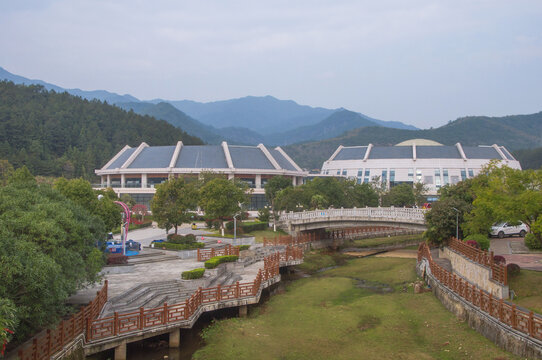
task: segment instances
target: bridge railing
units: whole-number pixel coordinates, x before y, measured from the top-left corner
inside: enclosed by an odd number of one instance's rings
[[[197,249],[197,261],[205,261],[210,259],[215,256],[232,255],[239,255],[239,247],[228,244],[223,248]]]
[[[22,348],[18,353],[19,360],[35,360],[48,359],[54,354],[63,348],[67,344],[83,333],[87,326],[87,322],[98,317],[103,307],[107,301],[107,296],[108,282],[106,280],[101,290],[97,292],[96,296],[88,305],[84,307],[77,313],[71,316],[68,320],[64,320],[55,328],[51,330],[48,329],[43,335],[35,337],[32,341],[32,344],[28,347]]]
[[[386,219],[397,221],[398,220],[409,220],[419,222],[424,222],[424,215],[427,210],[415,208],[397,208],[393,207],[387,208],[370,208],[337,209],[330,209],[284,213],[280,215],[280,221],[297,220],[307,220],[323,218],[346,217],[358,217],[367,219],[374,218],[379,220]]]
[[[477,307],[482,311],[494,318],[518,331],[542,341],[542,316],[531,311],[526,311],[523,309],[518,309],[515,304],[509,303],[501,299],[496,299],[491,294],[486,292],[458,276],[445,269],[433,261],[428,245],[422,242],[418,249],[418,262],[424,258],[428,261],[431,274],[443,285],[468,302]]]
[[[219,286],[208,288],[199,288],[187,299],[181,303],[172,305],[166,304],[160,307],[151,309],[140,308],[138,311],[120,314],[116,313],[112,316],[89,321],[86,330],[86,342],[91,342],[128,333],[188,320],[197,312],[201,306],[212,303],[256,296],[262,287],[262,283],[279,275],[280,262],[304,258],[302,249],[289,247],[285,252],[272,254],[264,259],[264,268],[260,269],[254,281],[243,283],[238,282],[231,285]]]

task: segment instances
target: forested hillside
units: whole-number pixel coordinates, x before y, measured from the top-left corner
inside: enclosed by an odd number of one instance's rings
[[[378,145],[393,145],[405,140],[416,138],[431,139],[446,145],[452,145],[458,142],[464,145],[488,145],[497,144],[506,146],[510,150],[533,148],[542,145],[542,112],[534,114],[497,117],[472,116],[458,119],[439,128],[423,130],[405,130],[380,127],[366,127],[350,131],[342,136],[321,141],[290,145],[285,148],[289,155],[302,167],[311,169],[320,168],[323,161],[327,160],[339,145],[349,146],[373,144]]]
[[[173,145],[180,139],[186,144],[202,144],[200,139],[189,135],[164,121],[126,111],[96,100],[90,101],[64,93],[49,92],[39,85],[26,86],[16,85],[11,82],[0,82],[0,159],[7,159],[15,168],[25,165],[36,175],[50,176],[81,177],[92,179],[94,175],[94,170],[101,167],[117,152],[125,145],[136,146],[144,141],[151,145]]]
[[[514,151],[513,154],[520,163],[523,169],[532,169],[537,170],[542,167],[542,147],[531,149],[526,149]]]

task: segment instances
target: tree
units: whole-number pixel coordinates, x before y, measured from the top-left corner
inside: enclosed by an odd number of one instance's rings
[[[304,198],[304,189],[301,187],[288,187],[278,192],[275,200],[277,209],[283,211],[296,211],[300,210],[300,205],[303,206]],[[320,197],[322,202],[325,199],[320,195],[313,195]]]
[[[8,160],[0,160],[0,186],[4,186],[7,184],[8,178],[13,174],[14,170],[13,166],[10,164]]]
[[[367,183],[358,184],[353,180],[348,180],[343,182],[345,189],[346,198],[348,203],[346,206],[349,207],[355,207],[378,206],[378,195],[371,185]]]
[[[0,299],[6,299],[15,306],[16,323],[14,330],[16,339],[22,339],[32,332],[52,323],[65,313],[64,300],[82,285],[95,281],[104,263],[104,255],[94,246],[98,241],[104,239],[106,231],[102,220],[80,205],[72,201],[48,184],[38,184],[26,168],[19,168],[10,177],[6,186],[0,188],[0,265]]]
[[[416,206],[421,208],[425,202],[426,198],[425,194],[427,193],[428,189],[426,185],[421,182],[415,182],[413,186],[413,193],[415,201]]]
[[[412,185],[407,183],[403,183],[395,186],[391,188],[389,192],[383,197],[385,207],[386,206],[397,206],[402,207],[407,206],[411,206],[415,204],[415,198]]]
[[[224,236],[224,219],[231,219],[235,214],[241,210],[240,204],[244,203],[248,201],[248,197],[246,193],[247,186],[243,183],[222,178],[218,178],[211,180],[201,188],[199,205],[204,209],[206,217],[211,219],[215,219],[219,221],[222,234]]]
[[[277,211],[276,200],[277,195],[280,191],[285,189],[289,187],[293,187],[292,181],[290,179],[283,176],[275,176],[269,180],[265,186],[265,191],[266,197],[270,204],[272,209],[273,215],[273,221],[274,231],[276,231],[276,220],[278,215]]]
[[[487,233],[494,222],[503,222],[516,223],[523,222],[528,225],[538,241],[542,241],[542,170],[518,170],[503,166],[499,166],[495,163],[490,163],[476,179],[472,186],[476,196],[473,202],[473,209],[467,218],[466,230],[470,234]]]
[[[381,177],[379,176],[373,176],[370,183],[372,187],[376,193],[378,197],[378,206],[382,206],[382,201],[384,196],[387,192],[387,187],[385,183],[381,181]]]
[[[153,217],[160,227],[164,227],[168,232],[170,228],[175,228],[175,234],[178,234],[178,227],[184,223],[190,222],[191,214],[190,210],[194,210],[197,207],[199,194],[195,183],[186,183],[182,177],[178,178],[172,178],[157,186],[155,194],[151,202],[151,209],[153,213]]]

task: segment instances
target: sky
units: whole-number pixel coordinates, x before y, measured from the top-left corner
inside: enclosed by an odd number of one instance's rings
[[[437,127],[457,118],[472,115],[498,116],[542,112],[542,0],[477,0],[431,1],[427,0],[331,1],[309,0],[238,1],[210,0],[189,1],[91,0],[0,0],[0,66],[12,73],[29,78],[43,80],[65,88],[102,89],[143,99],[193,100],[205,102],[243,97],[271,95],[280,99],[290,99],[304,105],[347,109],[360,112],[377,119],[399,121],[423,128]]]

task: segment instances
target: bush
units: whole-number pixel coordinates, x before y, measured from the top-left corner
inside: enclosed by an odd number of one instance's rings
[[[196,242],[196,236],[193,234],[188,234],[184,236],[184,239],[185,243],[192,243]]]
[[[270,212],[268,208],[262,208],[258,210],[258,220],[261,222],[268,223],[270,218]]]
[[[107,264],[110,265],[118,265],[127,264],[128,257],[122,254],[108,254],[107,257]]]
[[[206,244],[199,242],[184,244],[180,244],[167,242],[163,242],[161,243],[155,243],[154,247],[157,248],[164,248],[170,250],[191,250],[199,248],[203,248]]]
[[[464,242],[466,243],[466,244],[470,246],[474,247],[478,249],[480,248],[479,244],[474,240],[468,240]]]
[[[513,277],[519,275],[520,271],[520,266],[514,263],[511,263],[506,266],[506,268],[508,277]]]
[[[486,235],[480,234],[474,234],[467,236],[465,239],[465,241],[473,240],[477,242],[479,246],[480,249],[484,250],[488,250],[490,246],[490,241]]]
[[[535,249],[540,249],[542,248],[542,244],[541,243],[533,233],[527,233],[525,236],[524,240],[525,244],[528,248],[532,250]]]
[[[241,246],[237,246],[239,247],[239,251],[248,250],[250,247],[250,245],[239,245]]]
[[[195,242],[196,242],[196,236],[193,234],[188,234],[184,236],[176,234],[169,234],[167,237],[169,243],[176,244],[191,244]]]
[[[234,222],[232,221],[228,221],[230,222],[227,222],[225,226],[226,230],[231,231],[235,230],[234,229]]]
[[[235,262],[239,259],[237,255],[225,255],[223,256],[216,256],[208,260],[204,263],[206,269],[211,269],[216,268],[219,264],[227,262]]]
[[[248,223],[242,223],[240,227],[242,229],[243,233],[248,233],[254,231],[261,230],[265,230],[269,227],[267,222],[250,222]]]
[[[495,255],[493,259],[494,263],[500,265],[504,265],[506,264],[506,260],[503,256],[499,255]]]
[[[181,277],[182,275],[182,279],[187,280],[194,279],[198,279],[204,276],[205,268],[198,268],[191,270],[182,272]]]

